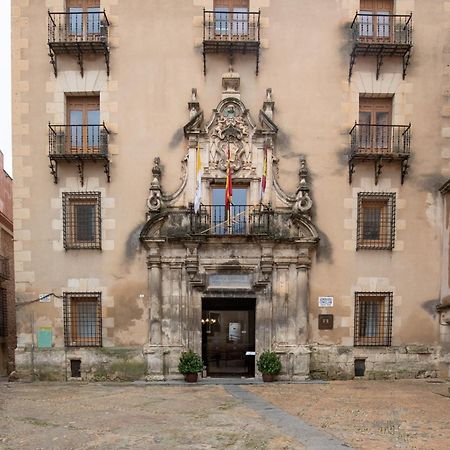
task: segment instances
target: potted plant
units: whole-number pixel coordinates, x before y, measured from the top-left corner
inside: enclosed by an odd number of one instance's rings
[[[203,363],[201,357],[196,353],[189,349],[188,352],[183,352],[180,357],[178,368],[179,372],[184,375],[186,382],[197,382],[198,376],[198,372],[202,371],[203,367]]]
[[[270,382],[274,381],[275,376],[280,373],[282,367],[281,362],[279,356],[275,352],[269,351],[264,351],[260,356],[257,362],[257,366],[258,370],[262,373],[262,377],[264,382]]]

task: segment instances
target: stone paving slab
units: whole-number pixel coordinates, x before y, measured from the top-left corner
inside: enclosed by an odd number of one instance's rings
[[[298,418],[287,413],[269,402],[254,394],[243,389],[237,385],[227,385],[225,388],[229,393],[257,412],[264,418],[274,424],[287,434],[295,438],[309,450],[337,450],[350,449],[350,446],[337,440],[330,435],[306,423]]]

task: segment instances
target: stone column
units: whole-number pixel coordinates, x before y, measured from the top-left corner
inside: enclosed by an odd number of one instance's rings
[[[258,354],[265,350],[271,349],[272,341],[272,285],[274,265],[273,258],[273,242],[262,241],[261,244],[261,256],[260,265],[255,282],[255,287],[257,291],[256,312],[257,321],[255,325],[255,330],[256,350]]]
[[[297,312],[296,316],[297,332],[297,344],[306,344],[308,340],[308,318],[309,310],[308,306],[309,300],[309,269],[311,265],[311,261],[308,253],[308,249],[298,249],[297,268]]]
[[[159,247],[155,246],[150,249],[147,261],[149,280],[149,341],[151,345],[162,345],[162,331],[161,322],[162,318],[161,291],[161,260]]]
[[[144,351],[147,355],[148,375],[148,379],[163,379],[164,372],[163,365],[162,332],[161,277],[161,262],[160,249],[158,244],[151,244],[148,253],[147,261],[149,289],[149,343],[144,347]]]
[[[201,353],[201,339],[202,335],[201,324],[201,316],[202,312],[201,299],[201,295],[199,295],[199,290],[204,290],[204,280],[199,273],[199,258],[198,254],[199,246],[199,242],[194,242],[185,243],[186,250],[185,269],[189,280],[186,318],[187,322],[186,326],[187,330],[187,348],[191,349],[198,353]]]

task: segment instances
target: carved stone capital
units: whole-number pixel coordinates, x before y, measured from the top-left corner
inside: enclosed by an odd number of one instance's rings
[[[297,260],[297,269],[304,270],[309,270],[311,266],[311,259],[309,255],[309,252],[305,249],[299,249]]]

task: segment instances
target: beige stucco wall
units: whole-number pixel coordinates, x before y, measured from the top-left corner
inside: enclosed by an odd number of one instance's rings
[[[272,87],[275,104],[274,120],[280,128],[276,145],[283,188],[293,192],[297,184],[298,155],[305,154],[312,177],[312,193],[315,205],[314,220],[321,233],[321,241],[310,272],[310,343],[353,346],[354,291],[393,291],[393,345],[422,344],[430,347],[439,345],[439,329],[435,306],[439,300],[440,272],[440,227],[442,211],[437,190],[449,173],[448,93],[447,43],[450,1],[434,0],[431,9],[428,0],[397,0],[396,13],[414,13],[414,49],[406,80],[402,80],[400,59],[386,59],[376,81],[374,58],[357,58],[350,84],[348,80],[349,51],[348,28],[360,3],[356,0],[260,0],[251,1],[251,9],[262,8],[260,76],[255,76],[255,55],[236,55],[233,68],[241,74],[241,98],[256,118],[268,87]],[[206,117],[221,99],[221,74],[229,68],[227,56],[213,55],[207,57],[207,76],[202,76],[202,7],[211,7],[211,0],[145,0],[129,2],[101,0],[110,21],[111,73],[108,78],[101,58],[86,58],[84,79],[80,77],[75,58],[59,57],[59,72],[56,80],[47,55],[47,10],[63,10],[63,0],[13,0],[14,211],[17,302],[32,302],[41,294],[89,290],[102,291],[104,326],[104,346],[140,347],[148,341],[148,292],[145,253],[136,239],[143,224],[153,158],[159,154],[163,168],[162,185],[167,192],[175,190],[180,180],[180,162],[188,148],[181,129],[189,118],[186,104],[194,86]],[[47,122],[58,123],[64,119],[64,92],[77,93],[100,91],[101,119],[112,132],[109,149],[112,155],[111,183],[107,183],[100,164],[85,165],[85,185],[81,187],[75,165],[59,165],[59,184],[54,184],[48,168]],[[411,167],[405,183],[401,186],[399,164],[385,164],[379,184],[375,187],[372,164],[357,164],[352,185],[348,184],[347,155],[350,129],[358,117],[359,94],[394,94],[393,124],[412,124],[412,150]],[[100,191],[102,195],[102,251],[64,251],[62,244],[62,191]],[[396,193],[396,237],[394,251],[356,251],[356,195],[364,190]],[[63,346],[62,300],[55,296],[50,303],[35,302],[21,309],[18,318],[18,348],[31,345],[31,327],[53,326],[55,347]],[[320,312],[335,314],[335,330],[319,332],[316,319]],[[318,309],[318,296],[334,296],[334,308]]]

